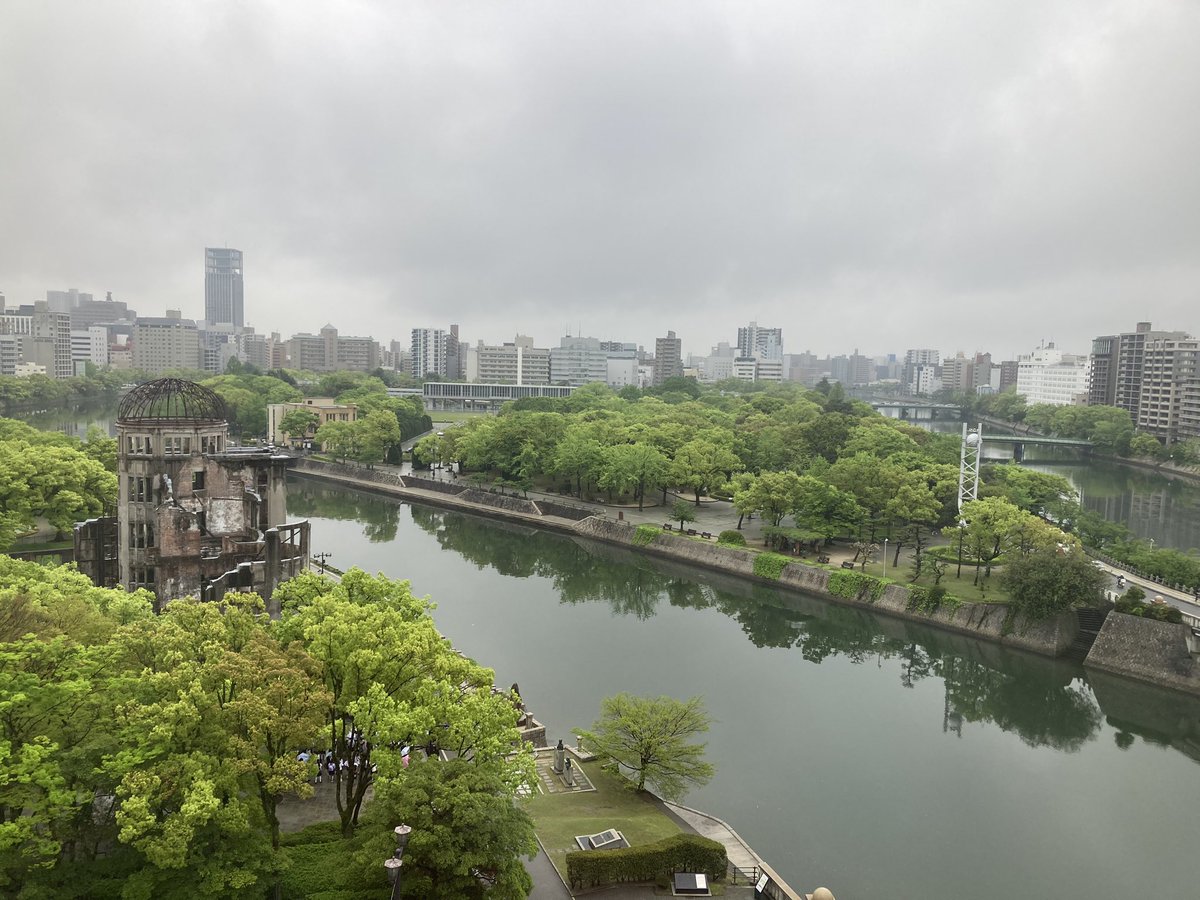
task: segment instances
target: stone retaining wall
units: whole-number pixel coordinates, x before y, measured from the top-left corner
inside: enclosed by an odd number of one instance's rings
[[[1179,689],[1193,693],[1200,692],[1200,669],[1188,650],[1189,627],[1115,612],[1108,615],[1085,661],[1085,667],[1134,677],[1160,686]]]
[[[450,482],[436,480],[410,474],[400,478],[401,483],[405,486],[454,495],[462,494],[467,490],[465,486]]]
[[[1019,617],[1010,621],[1010,607],[1004,604],[984,603],[965,603],[956,608],[944,606],[930,613],[907,609],[911,594],[902,584],[888,584],[879,600],[872,601],[866,597],[847,599],[830,592],[830,570],[796,561],[787,563],[778,581],[754,575],[754,551],[694,540],[664,532],[656,535],[650,543],[638,548],[653,554],[769,584],[817,595],[833,601],[933,625],[954,631],[1051,656],[1060,656],[1072,645],[1079,625],[1072,611],[1048,620],[1034,621]],[[630,524],[591,517],[575,526],[583,535],[632,546],[636,528]]]

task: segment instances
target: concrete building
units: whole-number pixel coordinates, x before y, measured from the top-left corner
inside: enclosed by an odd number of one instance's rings
[[[682,343],[674,331],[669,331],[665,337],[656,338],[653,374],[653,385],[661,385],[668,379],[682,375],[683,368],[682,361]]]
[[[94,302],[92,294],[79,292],[76,288],[71,288],[65,291],[47,290],[45,299],[51,311],[70,315],[83,302],[90,303]]]
[[[3,325],[0,321],[0,376],[14,376],[20,357],[19,341],[17,337],[4,331]]]
[[[423,404],[428,411],[440,410],[498,412],[505,403],[518,399],[534,397],[563,398],[571,395],[575,388],[571,386],[559,385],[509,385],[458,383],[426,382],[422,389]]]
[[[1093,376],[1089,386],[1088,403],[1095,405],[1112,405],[1127,410],[1135,424],[1139,419],[1139,411],[1142,394],[1142,384],[1146,344],[1155,341],[1179,341],[1189,339],[1186,332],[1153,331],[1151,322],[1138,322],[1134,332],[1097,337],[1093,342],[1092,361]]]
[[[1000,362],[999,370],[999,378],[996,387],[997,392],[1001,392],[1006,390],[1010,387],[1015,388],[1019,372],[1019,362],[1016,360],[1008,360]]]
[[[41,364],[30,362],[18,362],[15,366],[13,375],[18,378],[26,378],[36,375],[47,376],[47,370],[45,366]]]
[[[752,320],[748,326],[738,328],[736,354],[741,357],[755,357],[765,359],[782,359],[783,352],[782,329],[777,327],[773,328],[762,327]]]
[[[332,398],[306,398],[300,401],[268,405],[268,439],[272,444],[281,445],[288,441],[294,446],[310,442],[321,426],[331,421],[352,423],[357,421],[357,404],[339,404]],[[286,435],[279,427],[285,416],[293,410],[306,410],[315,414],[317,418],[315,423],[305,435]]]
[[[309,556],[309,523],[286,524],[286,471],[295,458],[271,450],[229,448],[227,416],[218,395],[192,382],[161,378],[142,385],[125,395],[117,412],[118,515],[81,523],[75,530],[76,562],[98,584],[119,584],[130,590],[144,588],[154,593],[159,607],[172,599],[190,596],[217,600],[228,591],[256,591],[270,603],[276,585],[303,570]]]
[[[550,384],[577,387],[594,382],[606,383],[608,371],[606,351],[601,348],[601,343],[597,338],[567,335],[562,338],[558,347],[550,349]]]
[[[228,325],[239,328],[244,325],[244,285],[243,256],[242,251],[228,248],[205,248],[205,321],[213,325]]]
[[[101,325],[94,325],[84,329],[74,329],[70,332],[72,349],[72,363],[76,374],[85,374],[88,363],[100,369],[108,365],[109,334],[107,328]]]
[[[137,318],[136,311],[130,310],[124,301],[113,301],[111,292],[108,292],[105,300],[99,301],[92,299],[90,295],[80,295],[76,304],[70,312],[72,328],[79,330],[85,329],[93,325],[110,325],[118,322],[131,323]]]
[[[629,386],[636,387],[641,387],[638,371],[639,366],[636,358],[608,357],[606,363],[606,382],[608,386],[616,390]]]
[[[428,373],[444,379],[447,370],[446,359],[447,333],[441,329],[415,328],[411,332],[411,366],[410,373],[414,379],[423,379]]]
[[[481,339],[476,346],[469,347],[465,359],[464,377],[466,381],[496,384],[549,384],[551,379],[550,348],[534,348],[532,337],[517,334],[513,342],[506,342],[500,345],[487,345]]]
[[[1169,444],[1195,433],[1191,408],[1200,378],[1200,342],[1192,337],[1180,338],[1171,337],[1147,340],[1143,347],[1142,380],[1136,424],[1138,430],[1154,435]]]
[[[182,318],[179,310],[166,310],[166,317],[140,317],[132,330],[132,366],[153,375],[173,370],[199,370],[201,365],[199,334],[195,321]]]
[[[1043,347],[1039,347],[1031,353],[1018,356],[1017,392],[1025,397],[1027,405],[1047,404],[1056,405],[1084,405],[1087,399],[1090,367],[1088,356],[1065,353],[1051,343]]]

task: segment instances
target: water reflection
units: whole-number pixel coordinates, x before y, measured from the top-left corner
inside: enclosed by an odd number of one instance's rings
[[[300,482],[290,480],[288,486],[288,515],[293,518],[311,518],[318,517],[346,521],[357,521],[363,523],[363,535],[372,543],[390,542],[396,540],[402,507],[393,500],[375,495],[332,487],[322,487],[310,481]]]
[[[600,543],[545,535],[531,542],[531,530],[431,508],[411,507],[413,522],[436,538],[440,546],[476,564],[513,577],[541,577],[551,579],[563,603],[607,602],[614,614],[648,620],[664,600],[678,608],[716,609],[737,621],[748,639],[758,647],[795,649],[807,660],[818,664],[834,656],[856,664],[898,659],[901,685],[910,688],[926,678],[940,679],[945,693],[943,728],[962,734],[962,723],[993,724],[1017,734],[1029,746],[1075,752],[1095,737],[1104,718],[1078,667],[1035,657],[901,621],[879,618],[866,612],[706,573],[702,584],[691,570]]]

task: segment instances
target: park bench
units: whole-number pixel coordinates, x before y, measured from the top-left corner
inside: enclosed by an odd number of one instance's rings
[[[818,557],[818,563],[828,563],[831,561],[829,556],[821,553]]]
[[[713,535],[709,532],[701,532],[701,537],[705,539],[711,539]]]
[[[840,566],[844,569],[855,569],[855,563],[850,560],[843,560]]]
[[[664,523],[662,527],[663,527],[663,530],[667,531],[671,531],[674,529],[673,528],[672,524],[668,523]]]

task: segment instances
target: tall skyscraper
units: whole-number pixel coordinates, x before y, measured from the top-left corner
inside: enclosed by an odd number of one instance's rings
[[[243,255],[240,250],[225,248],[205,248],[205,320],[211,325],[229,325],[241,328],[244,324]]]

